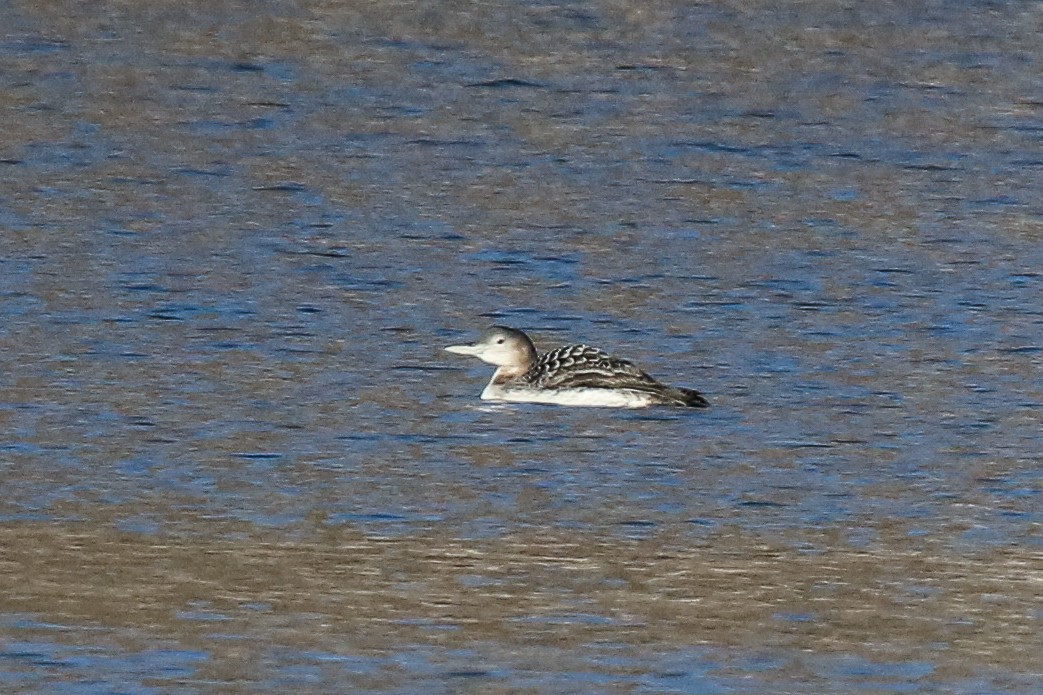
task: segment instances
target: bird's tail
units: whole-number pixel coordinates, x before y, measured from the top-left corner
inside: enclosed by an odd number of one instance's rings
[[[662,395],[669,404],[688,407],[709,407],[709,402],[702,394],[695,390],[681,387],[666,387],[663,392]]]

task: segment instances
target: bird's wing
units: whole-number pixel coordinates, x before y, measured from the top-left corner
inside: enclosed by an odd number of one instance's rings
[[[574,388],[620,388],[644,390],[661,386],[658,382],[630,362],[613,357],[596,348],[584,345],[568,345],[543,354],[525,376],[526,380],[539,388],[555,389]]]

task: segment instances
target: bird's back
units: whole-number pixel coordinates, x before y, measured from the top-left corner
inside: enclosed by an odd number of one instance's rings
[[[588,388],[632,388],[657,384],[655,380],[630,362],[613,357],[596,348],[585,345],[567,345],[540,355],[530,369],[521,378],[534,387],[549,389]]]
[[[515,381],[520,385],[547,393],[583,393],[589,404],[613,395],[613,399],[620,398],[630,404],[646,405],[655,403],[704,408],[708,403],[700,393],[691,389],[671,387],[661,383],[627,360],[613,357],[597,348],[581,344],[564,346],[538,356],[532,367]]]

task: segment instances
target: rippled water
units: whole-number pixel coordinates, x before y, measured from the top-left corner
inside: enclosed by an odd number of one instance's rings
[[[0,690],[6,693],[370,692],[375,693],[1037,693],[1043,690],[1041,490],[1043,451],[1043,113],[1040,3],[843,4],[839,3],[154,3],[10,3],[0,8],[0,546]],[[496,321],[529,331],[543,347],[580,340],[632,359],[666,382],[700,388],[714,403],[710,411],[573,409],[480,402],[489,367],[440,351]]]

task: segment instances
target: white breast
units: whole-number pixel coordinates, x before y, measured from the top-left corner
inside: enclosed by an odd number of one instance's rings
[[[650,394],[620,389],[588,388],[549,389],[506,388],[490,383],[481,394],[482,400],[537,403],[572,406],[637,408],[649,406],[652,402]]]

